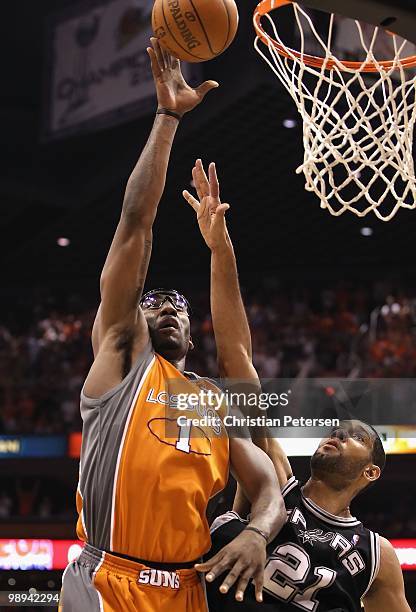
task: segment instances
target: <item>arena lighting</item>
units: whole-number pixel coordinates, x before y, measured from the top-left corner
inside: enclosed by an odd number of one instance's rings
[[[372,228],[368,227],[362,227],[360,230],[361,235],[365,237],[370,237],[373,233],[373,232]]]
[[[24,540],[0,539],[0,570],[63,570],[73,560],[78,557],[83,547],[83,543],[76,540],[42,540],[28,539]],[[416,571],[416,539],[392,539],[391,541],[403,570]],[[13,587],[17,581],[13,578],[9,578],[8,584]],[[50,580],[47,586],[54,586]]]
[[[384,449],[387,455],[407,455],[412,454],[416,455],[416,426],[392,425],[374,425],[375,428],[382,437]],[[321,441],[321,437],[309,437],[306,428],[284,428],[287,434],[293,429],[293,436],[280,437],[279,441],[284,451],[288,457],[311,457]],[[276,428],[276,432],[278,436],[279,428]],[[327,393],[326,388],[323,392]]]
[[[392,425],[374,425],[384,440],[383,444],[386,454],[416,454],[416,426]],[[289,457],[296,456],[312,456],[322,438],[299,437],[299,427],[297,434],[294,427],[293,433],[293,437],[281,437],[280,442],[285,452]],[[81,432],[74,432],[69,435],[68,442],[68,457],[79,459],[82,441],[82,436]],[[333,386],[328,386],[324,388],[324,393],[330,397],[335,395],[336,391]],[[290,429],[291,428],[286,428],[286,432]]]
[[[416,539],[400,539],[398,540],[394,539],[389,541],[391,542],[399,559],[402,569],[405,570],[416,571]]]
[[[297,124],[296,120],[288,118],[286,119],[284,119],[283,124],[284,127],[288,129],[290,129],[295,128]]]
[[[57,242],[58,246],[62,247],[66,247],[70,245],[70,241],[68,238],[64,237],[59,237],[57,240]]]

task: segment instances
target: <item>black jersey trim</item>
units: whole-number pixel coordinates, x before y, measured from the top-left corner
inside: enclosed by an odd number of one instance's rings
[[[361,599],[363,599],[370,589],[374,581],[378,574],[380,567],[381,554],[380,547],[380,538],[379,534],[371,531],[369,532],[370,538],[370,548],[371,566],[371,570],[369,582],[367,587],[363,594],[361,595]]]
[[[299,485],[299,481],[297,480],[295,476],[293,476],[289,478],[287,482],[281,490],[282,496],[284,497],[294,488]]]
[[[197,380],[201,378],[199,375],[192,371],[184,371],[183,374],[190,380]]]
[[[214,533],[218,528],[227,523],[233,520],[239,520],[242,524],[247,524],[250,522],[246,519],[243,519],[237,512],[233,511],[229,511],[222,515],[221,515],[214,520],[210,528],[210,534]]]
[[[361,521],[354,517],[349,518],[339,517],[328,512],[321,508],[310,499],[305,497],[301,490],[301,497],[304,504],[310,512],[319,518],[332,525],[344,527],[352,527],[361,525]],[[281,490],[282,494],[284,498],[294,489],[299,486],[299,482],[294,475],[292,476]]]
[[[354,517],[349,518],[339,517],[328,512],[321,508],[308,498],[305,497],[302,492],[302,500],[307,509],[315,515],[324,521],[332,525],[343,527],[350,527],[362,525],[360,521]]]

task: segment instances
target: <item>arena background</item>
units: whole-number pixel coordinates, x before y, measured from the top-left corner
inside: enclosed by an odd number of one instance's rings
[[[78,394],[91,360],[89,334],[98,298],[98,278],[119,216],[125,183],[147,137],[153,118],[154,98],[95,124],[52,135],[48,129],[50,73],[53,55],[51,22],[73,6],[68,0],[46,0],[40,4],[31,2],[8,3],[2,36],[4,62],[0,107],[2,134],[0,249],[2,264],[0,318],[0,590],[59,589],[62,570],[34,570],[35,566],[51,563],[52,549],[61,540],[75,540],[75,496],[81,423],[78,414]],[[401,210],[390,223],[347,216],[333,219],[303,187],[303,179],[294,173],[302,158],[302,127],[290,98],[252,49],[253,34],[251,17],[255,4],[252,0],[239,3],[241,21],[236,41],[222,57],[198,67],[195,78],[216,78],[222,86],[181,124],[171,160],[167,185],[154,230],[154,245],[147,286],[175,286],[189,296],[194,308],[193,335],[197,348],[190,357],[189,368],[216,376],[215,352],[209,315],[209,254],[198,233],[193,215],[181,197],[182,189],[189,188],[191,167],[195,158],[217,162],[223,198],[232,204],[228,222],[238,257],[240,276],[252,327],[255,362],[262,377],[313,377],[414,378],[416,369],[416,284],[414,276],[414,212]],[[405,572],[408,600],[416,611],[416,577],[415,454],[391,454],[382,481],[356,501],[353,510],[368,526],[393,540],[406,540],[408,568]],[[145,24],[149,2],[132,2],[123,34],[133,37]],[[292,457],[296,474],[307,474],[308,458]],[[415,406],[408,402],[408,425],[415,425]],[[68,545],[63,546],[60,565],[66,566]],[[88,12],[94,4],[86,2],[78,6]],[[396,423],[392,405],[390,425]]]

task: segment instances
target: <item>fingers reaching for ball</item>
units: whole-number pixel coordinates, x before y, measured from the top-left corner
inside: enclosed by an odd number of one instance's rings
[[[163,46],[171,50],[172,54],[182,60],[196,63],[213,59],[225,51],[232,42],[236,35],[239,19],[237,6],[235,0],[194,0],[190,3],[186,0],[178,0],[168,3],[163,0],[154,0],[152,12],[152,25],[154,33],[163,40]]]
[[[160,77],[162,72],[168,68],[172,66],[172,60],[170,55],[161,46],[157,38],[153,37],[150,40],[152,47],[147,47],[147,51],[151,61],[151,66],[154,77],[156,78]]]
[[[174,116],[179,115],[179,119],[186,113],[194,108],[201,103],[207,93],[218,86],[217,81],[206,81],[194,89],[186,82],[181,71],[179,59],[173,57],[160,41],[153,36],[150,40],[152,44],[147,49],[151,62],[151,67],[155,83],[158,102],[158,107],[175,113]]]

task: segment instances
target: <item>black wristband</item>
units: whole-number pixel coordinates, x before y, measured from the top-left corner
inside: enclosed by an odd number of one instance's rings
[[[267,544],[268,542],[268,538],[266,534],[264,532],[257,528],[253,526],[248,526],[244,529],[246,530],[250,530],[261,535],[265,540]]]
[[[179,122],[183,116],[175,112],[165,108],[158,108],[156,112],[157,116],[159,114],[163,114],[176,118]]]

